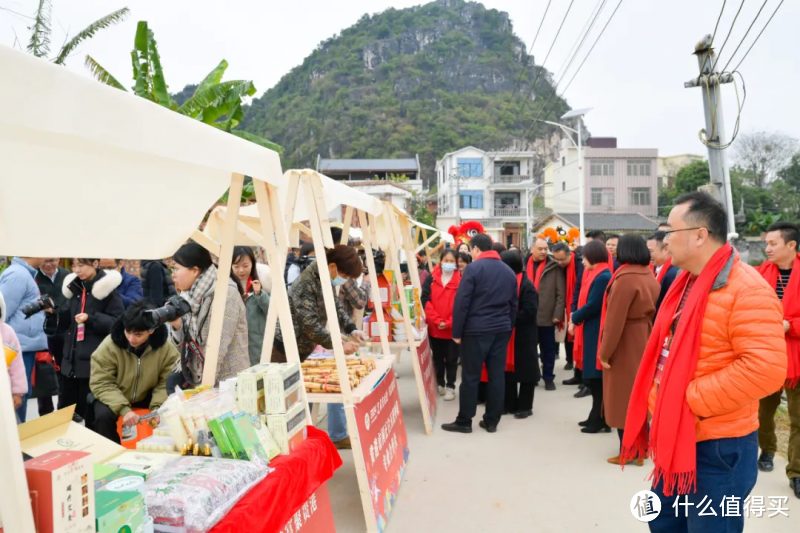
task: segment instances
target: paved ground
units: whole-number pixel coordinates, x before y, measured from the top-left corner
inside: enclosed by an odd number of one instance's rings
[[[410,359],[405,357],[397,368],[401,377],[398,382],[410,448],[410,457],[397,504],[389,520],[388,533],[569,532],[647,532],[647,526],[636,521],[629,510],[630,500],[636,492],[650,487],[645,480],[651,469],[650,461],[643,467],[630,466],[623,471],[605,461],[617,452],[618,440],[616,434],[587,435],[580,433],[577,423],[588,415],[591,399],[573,399],[576,388],[559,385],[569,375],[563,369],[564,359],[558,360],[557,392],[545,392],[541,386],[536,389],[534,417],[523,421],[504,418],[495,434],[489,434],[475,426],[475,432],[469,435],[444,433],[439,427],[441,423],[453,421],[457,413],[459,401],[445,402],[440,399],[435,434],[425,435]],[[341,452],[345,463],[329,484],[338,533],[361,533],[365,528],[351,452]],[[784,473],[785,461],[777,458],[775,472],[760,475],[753,495],[789,497],[789,517],[751,518],[746,521],[746,531],[754,533],[800,531],[800,501],[793,497]]]

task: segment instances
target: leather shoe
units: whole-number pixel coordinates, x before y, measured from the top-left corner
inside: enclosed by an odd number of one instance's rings
[[[554,391],[556,390],[556,386],[554,382],[555,381],[545,381],[545,390],[548,391]]]
[[[798,477],[790,480],[790,486],[792,489],[795,495],[799,500],[800,498],[800,477]]]
[[[573,377],[568,379],[563,380],[561,384],[568,385],[582,385],[583,382],[581,378],[580,379],[576,376]]]
[[[351,441],[349,436],[341,440],[333,443],[337,449],[342,450],[347,450],[352,449],[352,446]]]
[[[604,423],[603,424],[584,427],[581,430],[582,433],[592,434],[601,433],[599,432],[610,433],[612,429]]]
[[[515,419],[525,419],[533,415],[532,409],[527,411],[521,411],[514,414]]]
[[[581,427],[586,427],[589,425],[590,421],[588,419],[580,422],[577,424]]]
[[[450,423],[442,424],[441,428],[445,431],[451,432],[462,433],[472,433],[472,427],[459,424],[456,422]]]
[[[774,453],[762,452],[757,461],[758,469],[763,472],[770,472],[774,470]]]
[[[576,398],[582,398],[584,397],[591,396],[591,392],[589,388],[587,387],[583,387],[573,396]]]
[[[479,423],[479,426],[484,429],[488,432],[491,433],[495,433],[497,430],[497,426],[491,426],[487,425],[485,421],[481,420]]]
[[[564,370],[565,370],[569,371],[574,369],[574,364],[571,362],[567,362],[564,368]]]

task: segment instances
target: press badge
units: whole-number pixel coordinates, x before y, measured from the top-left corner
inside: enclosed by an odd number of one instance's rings
[[[82,323],[77,325],[77,332],[76,341],[79,342],[83,341],[85,336],[85,325],[86,324]]]

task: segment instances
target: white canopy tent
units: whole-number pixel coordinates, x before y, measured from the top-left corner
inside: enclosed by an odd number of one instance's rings
[[[0,116],[0,254],[40,257],[110,257],[136,259],[156,259],[170,256],[191,234],[208,209],[229,187],[232,173],[245,175],[279,186],[283,181],[279,154],[125,92],[103,84],[27,54],[0,45],[0,63],[4,68],[0,81],[0,94],[9,104]]]

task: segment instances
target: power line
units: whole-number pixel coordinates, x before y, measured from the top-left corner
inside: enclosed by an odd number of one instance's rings
[[[747,30],[739,44],[736,48],[728,61],[724,67],[723,66],[722,72],[725,72],[727,68],[734,58],[736,54],[744,42],[747,36],[753,27],[755,23],[758,19],[761,13],[769,0],[765,0]]]
[[[729,38],[731,34],[740,13],[746,0],[742,0],[742,1],[736,13],[730,28],[726,37],[720,49],[716,59],[711,69],[712,72],[715,71],[716,65]]]
[[[574,58],[585,40],[586,36],[591,29],[590,24],[591,22],[592,27],[597,19],[598,13],[604,8],[607,0],[598,0],[598,1],[593,10],[575,41],[561,66],[559,67],[558,71],[564,73],[570,67],[566,64],[570,57]],[[580,46],[577,45],[580,41]]]
[[[509,101],[509,105],[514,101],[515,96],[523,75],[525,72],[534,47],[550,7],[552,0],[549,0],[532,43],[525,58],[525,61],[520,71],[520,73],[515,83],[515,85],[511,93],[511,97]]]
[[[723,4],[715,26],[714,32],[712,36],[711,43],[712,46],[717,32],[722,15],[723,15],[727,0],[723,0]]]
[[[759,39],[784,2],[784,0],[781,1],[758,35],[754,41],[748,49],[744,56],[737,65],[734,69],[734,72],[737,71]]]

